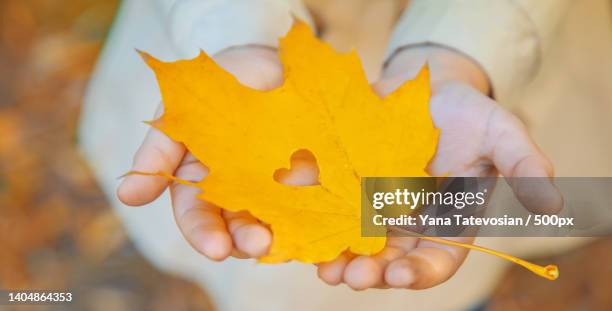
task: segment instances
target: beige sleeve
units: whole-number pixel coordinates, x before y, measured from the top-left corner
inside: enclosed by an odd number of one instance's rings
[[[159,9],[166,12],[168,30],[179,53],[185,57],[194,57],[201,49],[211,55],[229,47],[242,45],[253,44],[276,47],[278,38],[287,32],[293,21],[293,16],[312,24],[310,16],[300,0],[157,0]]]
[[[441,45],[458,51],[472,58],[484,69],[490,79],[496,99],[503,104],[514,92],[520,92],[538,70],[543,52],[548,44],[556,26],[564,14],[571,0],[412,0],[398,22],[392,35],[386,58],[390,57],[401,48],[424,44]]]

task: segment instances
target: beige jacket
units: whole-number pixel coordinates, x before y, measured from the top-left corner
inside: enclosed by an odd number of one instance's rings
[[[482,66],[490,78],[496,98],[505,103],[511,94],[521,90],[531,79],[540,66],[544,49],[548,46],[551,36],[571,0],[412,0],[396,24],[385,54],[385,59],[403,47],[425,44],[437,44],[457,50],[469,56]],[[292,22],[292,15],[312,23],[312,19],[299,0],[180,0],[176,1],[158,0],[162,2],[168,13],[168,25],[173,42],[183,56],[193,55],[201,49],[211,54],[231,46],[250,44],[276,46],[277,39],[287,31]]]

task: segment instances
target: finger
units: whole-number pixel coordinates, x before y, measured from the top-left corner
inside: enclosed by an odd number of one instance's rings
[[[177,224],[187,241],[191,244],[194,249],[211,259],[216,260],[222,260],[229,256],[232,251],[232,240],[227,230],[225,222],[218,207],[197,198],[197,195],[201,192],[199,188],[180,184],[173,184],[171,187],[171,194],[174,213]],[[200,180],[207,175],[207,169],[199,162],[191,156],[187,156],[184,161],[176,172],[177,177],[182,179],[195,181]]]
[[[347,265],[356,256],[349,252],[345,252],[333,261],[318,264],[318,276],[329,285],[336,285],[340,283],[344,280],[344,272]],[[391,237],[387,239],[386,248],[393,248],[394,250],[386,252],[379,256],[386,260],[381,262],[381,258],[377,258],[377,261],[383,269],[387,262],[396,259],[392,254],[398,254],[394,256],[400,256],[412,249],[417,245],[418,239],[411,237]],[[348,275],[351,279],[355,286],[360,287],[361,280],[354,280],[353,275]],[[365,281],[363,287],[378,282],[373,282],[367,283]],[[369,287],[378,286],[376,285],[372,285]],[[359,270],[357,263],[357,270]]]
[[[403,256],[417,245],[418,239],[411,237],[388,237],[384,250],[373,256],[359,256],[348,263],[343,275],[343,281],[353,289],[358,290],[375,287],[385,287],[384,276],[384,272],[387,266],[390,262]]]
[[[164,172],[169,174],[173,174],[184,156],[185,150],[184,146],[174,141],[155,128],[151,127],[148,132],[142,144],[134,156],[133,162],[131,170],[154,173],[159,172]],[[154,200],[164,191],[168,184],[168,180],[162,177],[135,175],[128,175],[123,180],[118,188],[117,193],[120,200],[127,205],[136,206],[146,204]],[[156,114],[161,115],[161,107]]]
[[[516,196],[526,208],[533,212],[552,214],[557,213],[563,208],[563,199],[561,193],[554,185],[551,179],[554,175],[553,167],[551,163],[530,137],[526,129],[518,118],[502,109],[496,109],[493,113],[489,122],[490,126],[486,144],[487,148],[486,153],[503,176],[507,177]],[[539,178],[518,178],[516,177],[541,177]]]
[[[393,247],[386,247],[380,252],[373,256],[359,256],[350,261],[347,265],[343,275],[344,282],[350,287],[355,290],[363,290],[369,288],[384,286],[384,271],[388,264],[392,261],[403,256],[406,253],[401,249]]]
[[[431,287],[446,280],[450,274],[449,268],[450,264],[449,255],[442,250],[429,248],[422,248],[413,252],[409,256],[403,257],[390,263],[385,272],[385,280],[392,288],[399,288],[422,289]]]
[[[358,256],[349,262],[346,267],[343,276],[343,281],[350,287],[355,290],[363,290],[380,284],[381,276],[384,271],[374,257],[366,256]]]
[[[344,270],[346,266],[354,256],[349,252],[344,252],[339,256],[335,259],[331,261],[318,264],[318,277],[328,284],[331,285],[337,285],[341,283],[343,279]]]
[[[387,284],[395,288],[425,289],[439,284],[449,279],[457,270],[467,255],[467,251],[461,248],[440,244],[433,242],[421,240],[416,248],[408,252],[405,256],[391,262],[385,271],[384,279]],[[456,238],[453,240],[459,240],[464,242],[472,240],[469,238]]]
[[[261,256],[267,254],[272,241],[272,236],[269,229],[261,223],[246,211],[237,212],[223,211],[223,215],[227,223],[227,226],[232,237],[236,248],[241,252],[251,257],[256,258]]]

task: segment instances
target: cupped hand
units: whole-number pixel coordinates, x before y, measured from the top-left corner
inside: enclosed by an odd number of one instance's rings
[[[506,177],[553,177],[553,170],[551,164],[530,137],[524,125],[512,114],[504,109],[488,96],[489,88],[487,77],[470,59],[453,51],[434,47],[420,47],[401,52],[390,61],[381,80],[372,87],[382,96],[391,92],[406,80],[414,77],[427,60],[430,70],[433,90],[430,102],[430,110],[435,125],[441,132],[436,153],[427,170],[434,176],[496,176],[500,173]],[[440,244],[412,237],[388,237],[385,249],[374,256],[356,256],[345,252],[334,261],[318,264],[318,276],[331,286],[344,283],[356,290],[371,288],[399,288],[422,289],[432,287],[449,279],[462,264],[467,254],[467,249]],[[562,201],[556,189],[552,184],[543,186],[552,194],[546,204],[532,204],[526,207],[534,212],[555,213],[561,208]],[[529,198],[532,193],[518,183],[511,185],[518,198]],[[474,238],[447,238],[470,244]]]
[[[213,260],[222,260],[231,255],[238,257],[258,257],[266,253],[271,243],[271,235],[270,230],[247,212],[231,212],[197,199],[199,189],[175,183],[169,183],[165,178],[135,175],[128,175],[122,182],[117,191],[118,197],[123,203],[133,206],[143,205],[153,201],[169,186],[176,223],[184,236],[194,249]],[[147,172],[164,172],[185,180],[199,181],[207,175],[208,169],[186,150],[184,145],[173,141],[155,128],[151,128],[134,157],[132,170]],[[275,88],[282,83],[282,68],[275,50],[255,45],[225,50],[213,57],[219,65],[234,75],[241,83],[254,88],[263,90]],[[163,108],[160,104],[157,116],[161,115]]]

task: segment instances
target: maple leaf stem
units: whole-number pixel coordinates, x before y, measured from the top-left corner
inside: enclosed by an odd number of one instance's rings
[[[437,243],[466,248],[479,251],[493,255],[512,262],[519,265],[544,278],[551,280],[557,279],[559,275],[559,270],[556,265],[552,265],[541,266],[511,255],[498,251],[484,247],[472,244],[459,242],[437,237],[433,237],[394,227],[390,230],[406,234],[425,240],[431,241]]]
[[[195,187],[197,187],[197,182],[190,181],[182,179],[179,178],[167,173],[163,172],[158,172],[154,173],[148,172],[134,171],[130,171],[119,177],[120,178],[122,178],[129,175],[134,175],[153,176],[162,177],[174,182],[185,185]]]

